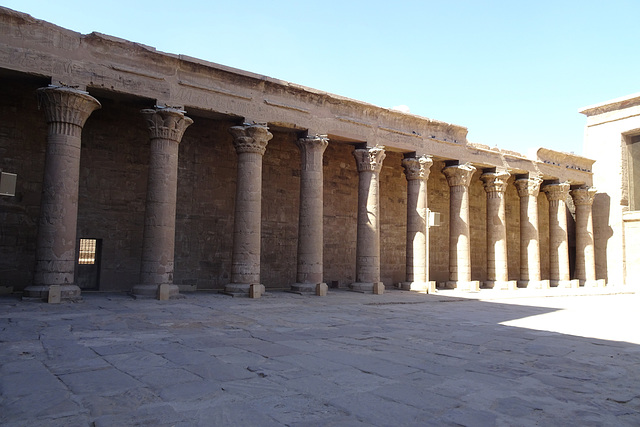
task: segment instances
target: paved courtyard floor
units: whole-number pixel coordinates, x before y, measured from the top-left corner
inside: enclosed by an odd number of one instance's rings
[[[83,302],[54,305],[0,297],[0,426],[406,426],[457,425],[470,426],[639,426],[640,418],[640,295],[631,293],[548,297],[533,293],[507,294],[489,290],[465,295],[443,292],[431,296],[390,289],[383,295],[370,295],[334,290],[325,298],[277,292],[256,300],[207,293],[187,294],[185,299],[168,301],[134,300],[123,294],[84,294]]]

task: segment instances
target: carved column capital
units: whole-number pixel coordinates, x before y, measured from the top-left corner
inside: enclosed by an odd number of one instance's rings
[[[546,194],[547,197],[550,202],[557,201],[566,201],[569,194],[570,185],[567,181],[562,183],[552,184],[548,184],[542,187],[542,191]]]
[[[408,181],[419,179],[426,180],[428,179],[430,173],[430,169],[433,163],[431,157],[423,155],[419,157],[405,158],[402,161],[402,165],[404,169],[404,172]]]
[[[570,195],[572,196],[573,201],[576,206],[581,205],[592,205],[595,195],[597,191],[595,187],[582,186],[582,187],[577,188],[570,191]]]
[[[234,144],[237,154],[246,153],[256,153],[262,155],[265,153],[268,142],[272,139],[273,135],[269,132],[266,124],[246,124],[239,126],[234,126],[229,129],[234,138]]]
[[[295,142],[301,150],[311,150],[318,151],[322,153],[324,152],[328,145],[329,139],[327,135],[312,135],[300,138]]]
[[[480,178],[483,182],[484,189],[488,193],[499,193],[503,194],[506,190],[507,185],[507,181],[511,175],[510,173],[504,170],[500,170],[495,172],[487,172],[482,174]]]
[[[56,132],[70,135],[75,133],[79,134],[86,121],[92,112],[102,107],[101,104],[94,98],[84,91],[68,87],[49,86],[37,89],[37,95],[39,103],[39,107],[44,109],[47,123],[54,124],[72,125],[77,129],[57,130]]]
[[[446,178],[447,182],[450,187],[461,186],[468,187],[470,184],[471,178],[476,169],[475,167],[468,163],[460,165],[454,165],[445,167],[442,171]]]
[[[165,107],[157,107],[153,109],[143,109],[141,112],[147,122],[151,139],[164,139],[173,141],[179,143],[187,127],[193,123],[192,119],[184,115],[186,112],[177,108]]]
[[[353,153],[356,160],[358,172],[364,172],[369,171],[379,173],[382,167],[382,163],[386,156],[384,146],[377,146],[373,147],[369,147],[361,149],[355,149]]]
[[[540,186],[543,180],[539,175],[534,175],[530,174],[528,178],[523,178],[517,179],[514,183],[518,192],[519,197],[533,196],[535,197],[539,196]]]

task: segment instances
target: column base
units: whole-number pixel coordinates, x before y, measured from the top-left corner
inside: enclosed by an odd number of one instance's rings
[[[422,292],[431,293],[435,293],[436,289],[436,281],[429,281],[427,282],[401,282],[398,287],[403,290]]]
[[[367,293],[380,294],[384,291],[385,287],[383,282],[356,282],[349,285],[349,289],[356,292]]]
[[[318,285],[322,285],[327,286],[326,283],[296,283],[291,285],[291,292],[297,293],[312,294],[316,294],[318,287]]]
[[[24,288],[23,298],[28,299],[38,299],[48,301],[49,297],[49,285],[34,285]],[[60,285],[60,296],[62,301],[76,301],[81,299],[81,289],[77,285],[69,284]]]
[[[231,283],[226,285],[224,289],[224,294],[232,296],[250,296],[250,290],[252,284],[247,284]],[[266,289],[263,284],[256,284],[260,287],[259,292],[262,296],[265,293]]]
[[[599,279],[595,280],[580,280],[580,286],[589,287],[589,288],[606,287],[606,284],[604,279]]]
[[[170,284],[164,284],[162,295],[160,295],[160,285],[139,284],[133,287],[130,293],[134,298],[150,298],[165,299],[168,290],[168,299],[174,299],[179,298],[179,289],[178,285]]]
[[[571,288],[579,288],[580,284],[578,279],[574,279],[572,280],[550,280],[550,286],[553,287],[568,289]]]
[[[445,283],[445,287],[449,289],[455,289],[460,291],[471,292],[479,292],[480,288],[480,281],[468,281],[470,282],[462,281],[449,281]]]
[[[517,284],[519,288],[536,289],[549,289],[550,287],[550,281],[548,280],[541,280],[537,281],[533,280],[528,280],[530,281],[518,281]]]
[[[499,290],[516,290],[517,288],[517,282],[515,281],[485,281],[484,284],[485,287],[490,289]]]

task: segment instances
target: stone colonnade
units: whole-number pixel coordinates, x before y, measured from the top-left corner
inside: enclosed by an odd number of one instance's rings
[[[49,127],[34,281],[25,291],[27,296],[46,297],[51,285],[60,285],[63,299],[79,298],[80,290],[74,283],[76,256],[76,231],[81,132],[85,122],[100,103],[83,90],[54,86],[37,90]],[[541,187],[542,178],[534,174],[517,177],[514,183],[520,198],[520,285],[533,288],[555,286],[596,286],[592,215],[591,211],[595,190],[582,185],[571,189],[569,183],[549,183]],[[158,107],[141,111],[150,132],[150,157],[140,278],[132,293],[139,296],[160,296],[161,287],[167,298],[178,294],[178,287],[173,284],[178,148],[184,132],[194,122],[179,108]],[[230,127],[238,160],[231,275],[225,291],[232,294],[248,294],[256,285],[262,293],[265,288],[260,282],[262,159],[272,135],[264,123]],[[301,137],[297,142],[301,156],[300,203],[296,283],[290,285],[293,291],[314,293],[323,282],[323,154],[328,144],[327,135]],[[356,262],[356,281],[349,286],[355,291],[381,293],[384,288],[380,275],[380,197],[379,176],[385,156],[385,147],[357,147],[353,153],[359,173]],[[433,161],[427,156],[406,155],[402,162],[407,181],[406,279],[401,288],[422,291],[433,289],[429,277],[429,215],[427,195],[427,182]],[[449,280],[445,286],[465,290],[476,290],[481,285],[472,279],[469,216],[469,186],[476,169],[473,165],[450,162],[442,171],[450,188],[449,253]],[[487,287],[498,289],[514,289],[516,283],[509,280],[507,263],[505,193],[510,174],[504,170],[484,170],[481,178],[486,194],[487,266]],[[542,188],[549,201],[550,281],[541,278],[537,196]],[[576,280],[570,280],[565,201],[570,193],[576,208]]]

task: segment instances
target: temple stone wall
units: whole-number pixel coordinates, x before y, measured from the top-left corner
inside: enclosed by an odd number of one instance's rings
[[[486,194],[480,179],[481,170],[477,170],[472,176],[469,188],[469,210],[471,252],[471,279],[483,282],[487,279],[487,256],[486,223]]]
[[[434,161],[431,170],[427,184],[428,192],[428,205],[430,210],[436,213],[440,213],[441,222],[439,226],[434,226],[429,229],[429,237],[430,245],[429,258],[430,280],[442,282],[447,281],[449,276],[449,208],[449,187],[445,177],[441,171],[444,167],[445,163],[442,161]]]
[[[20,179],[16,187],[16,196],[0,198],[1,225],[2,231],[0,235],[0,286],[26,287],[32,281],[35,262],[36,238],[42,186],[47,128],[42,112],[38,110],[38,105],[34,90],[42,86],[42,82],[34,79],[29,81],[2,78],[0,82],[0,154],[3,170],[18,174]]]
[[[334,280],[341,286],[345,286],[355,281],[355,274],[357,230],[357,202],[358,174],[353,155],[353,146],[334,142],[329,142],[323,157],[324,173],[324,219],[323,223],[324,231],[324,280],[330,285]]]
[[[101,275],[100,281],[110,289],[126,291],[136,284],[139,277],[149,156],[149,138],[140,110],[146,105],[130,101],[117,101],[101,98],[102,109],[95,112],[95,119],[85,125],[82,137],[79,190],[77,238],[102,239]]]
[[[213,120],[195,116],[193,124],[185,134],[180,144],[176,223],[176,265],[174,283],[186,290],[201,289],[222,289],[230,279],[233,236],[235,192],[237,158],[228,129],[234,124],[228,121]]]
[[[505,208],[506,220],[508,275],[509,280],[520,280],[520,216],[519,209],[520,199],[517,193],[517,190],[514,184],[515,176],[511,175],[505,193]]]
[[[297,138],[294,133],[284,133],[272,131],[274,137],[269,141],[263,160],[262,224],[261,257],[261,282],[267,287],[287,288],[296,281],[297,249],[300,187],[300,151],[294,142]]]
[[[401,153],[387,151],[380,175],[380,193],[381,215],[380,248],[381,280],[388,286],[404,281],[406,274],[406,253],[407,189],[407,183],[401,163],[403,157]]]

